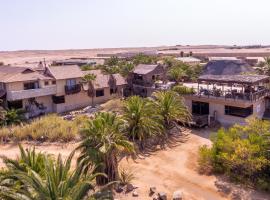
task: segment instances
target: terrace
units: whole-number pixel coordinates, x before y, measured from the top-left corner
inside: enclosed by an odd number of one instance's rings
[[[219,100],[231,101],[254,102],[259,100],[269,95],[269,77],[262,75],[205,75],[199,77],[197,84],[191,83],[184,84],[185,86],[193,88],[194,93],[191,95],[200,98],[209,98]]]

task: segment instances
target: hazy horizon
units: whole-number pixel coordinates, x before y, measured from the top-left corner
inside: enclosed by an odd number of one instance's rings
[[[8,1],[0,1],[1,12],[0,15],[1,32],[0,41],[0,51],[25,50],[47,50],[78,49],[115,48],[144,47],[148,47],[182,45],[270,45],[270,26],[268,26],[270,15],[268,9],[270,6],[270,2],[266,0],[259,0],[255,2],[252,0],[240,0],[236,1],[230,0],[206,0],[202,1],[194,0],[146,0],[148,1],[138,0],[134,1],[130,0],[93,0],[89,1],[85,0],[57,0],[59,1],[49,0],[45,1],[39,0],[12,0]]]

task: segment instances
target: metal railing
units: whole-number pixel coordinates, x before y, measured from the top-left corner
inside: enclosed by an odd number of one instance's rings
[[[209,98],[215,98],[217,99],[222,98],[226,100],[234,100],[253,101],[251,102],[256,101],[270,94],[269,89],[264,88],[257,91],[251,92],[239,92],[236,90],[229,90],[223,91],[219,89],[202,89],[204,88],[198,90],[197,88],[193,88],[194,93],[189,95],[191,95]]]

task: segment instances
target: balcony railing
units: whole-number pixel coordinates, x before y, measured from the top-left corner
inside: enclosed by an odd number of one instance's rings
[[[258,100],[270,94],[270,93],[269,89],[264,88],[256,91],[250,92],[240,92],[236,90],[229,90],[223,91],[219,89],[200,89],[199,91],[195,88],[193,88],[194,92],[192,95],[209,98],[222,98],[226,100],[238,100],[251,101],[253,102]]]
[[[56,86],[46,86],[48,87],[33,89],[26,90],[12,91],[7,91],[7,100],[12,101],[16,100],[32,98],[37,97],[43,96],[52,95],[56,94]]]
[[[133,84],[142,86],[147,87],[152,87],[154,84],[154,82],[151,82],[138,79],[134,79],[132,82]]]
[[[81,90],[81,85],[79,84],[75,84],[77,85],[66,85],[65,87],[65,91],[66,95],[69,95],[79,93]]]

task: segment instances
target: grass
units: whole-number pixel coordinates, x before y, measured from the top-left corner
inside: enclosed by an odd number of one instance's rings
[[[38,119],[33,120],[31,123],[14,126],[5,127],[0,130],[0,141],[21,141],[25,140],[44,141],[54,142],[56,141],[65,142],[73,140],[79,137],[79,130],[83,125],[86,119],[86,118],[81,116],[76,118],[74,121],[67,121],[54,114],[52,115],[48,115]]]
[[[114,112],[121,113],[123,109],[123,102],[120,98],[116,98],[111,100],[110,100],[107,102],[101,105],[102,111],[107,112]]]

